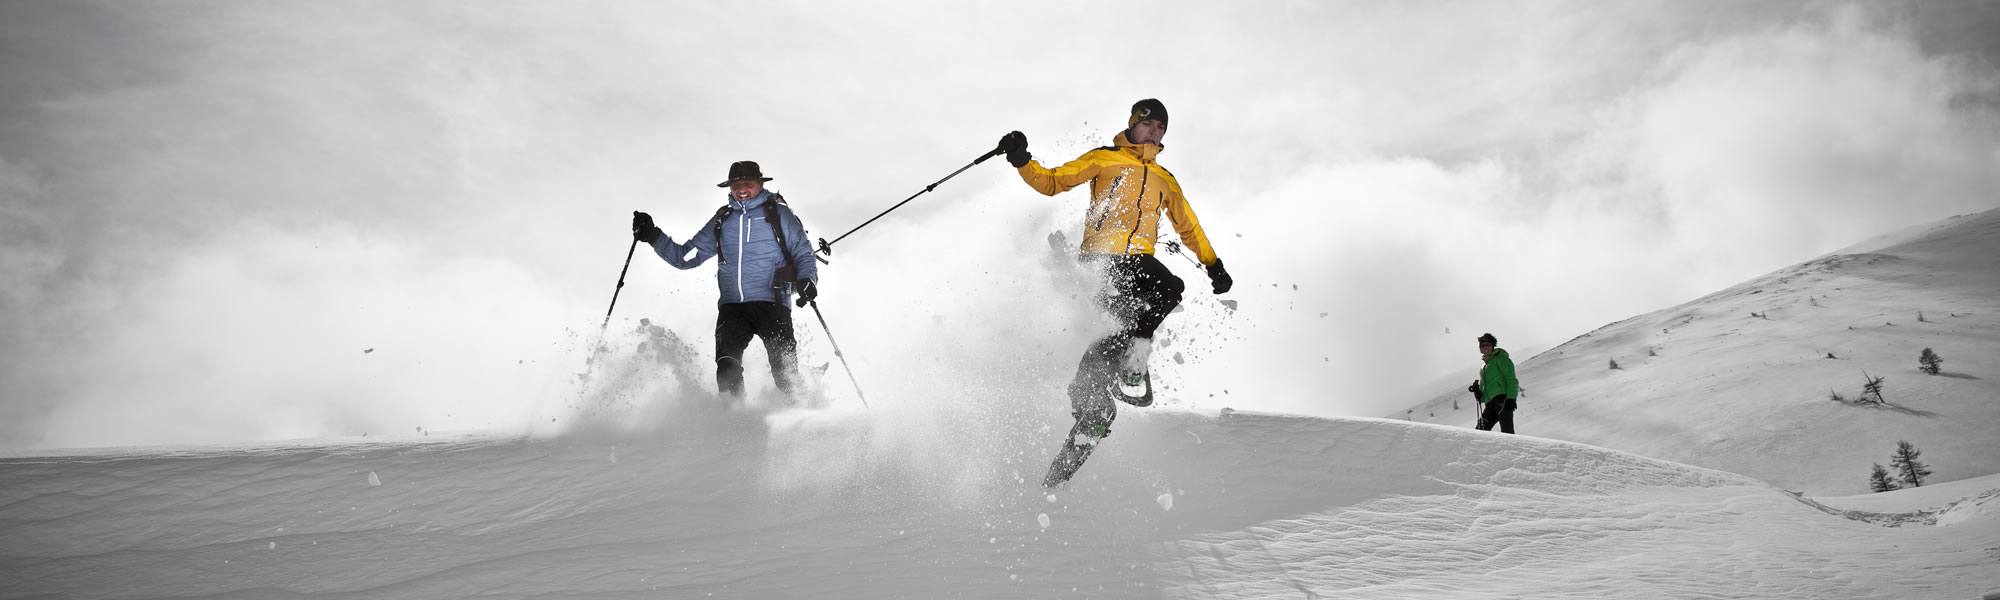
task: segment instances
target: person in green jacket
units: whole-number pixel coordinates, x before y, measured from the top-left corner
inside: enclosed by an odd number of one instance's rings
[[[1511,434],[1515,433],[1513,421],[1519,390],[1514,365],[1506,350],[1497,347],[1497,338],[1488,332],[1478,337],[1478,347],[1484,362],[1480,379],[1469,388],[1483,406],[1477,425],[1477,429],[1489,431],[1498,423],[1503,433]]]

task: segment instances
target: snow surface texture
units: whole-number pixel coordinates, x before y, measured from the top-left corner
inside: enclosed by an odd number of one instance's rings
[[[1934,472],[1928,484],[2000,473],[2000,365],[2000,249],[2000,211],[1986,211],[1886,236],[1767,275],[1681,305],[1614,323],[1529,358],[1515,354],[1523,392],[1515,420],[1519,433],[1579,442],[1742,474],[1808,494],[1838,495],[1866,493],[1872,464],[1887,465],[1898,440],[1911,441]],[[1477,407],[1460,381],[1450,391],[1393,418],[1466,426],[1475,423]],[[1884,405],[1860,404],[1865,375],[1884,378]],[[1930,347],[1945,360],[1938,376],[1919,372],[1918,355]],[[1471,334],[1466,339],[1468,364],[1477,365]]]
[[[908,432],[888,413],[715,413],[660,436],[519,441],[469,439],[6,459],[0,471],[0,598],[654,598],[1974,598],[2000,590],[2000,478],[1959,483],[1937,524],[1889,527],[1847,517],[1747,477],[1566,442],[1396,421],[1133,410],[1070,486],[1051,495],[1035,483],[1055,441],[1039,427],[1008,426],[1002,436],[965,438],[957,432]],[[1945,497],[1928,488],[1870,496],[1871,512],[1937,511]],[[1041,450],[1014,452],[987,444],[1007,440]]]

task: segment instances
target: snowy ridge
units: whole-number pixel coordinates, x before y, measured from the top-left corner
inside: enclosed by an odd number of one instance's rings
[[[1517,364],[1524,391],[1516,421],[1521,433],[1580,442],[1743,474],[1812,496],[1864,493],[1871,464],[1886,463],[1898,440],[1912,441],[1935,471],[1931,484],[2000,473],[2000,372],[2000,261],[2000,211],[1987,211],[1886,236],[1760,277],[1684,304],[1604,326]],[[1474,422],[1476,406],[1460,386],[1397,417],[1464,427]],[[1885,377],[1885,406],[1858,402],[1865,375]],[[1918,372],[1917,356],[1930,347],[1946,360],[1939,376]]]
[[[1572,443],[1394,421],[1132,410],[1070,488],[1049,495],[1033,482],[1053,451],[1003,451],[1048,446],[1042,423],[1013,423],[984,438],[903,428],[907,414],[797,412],[725,415],[647,436],[356,444],[161,456],[35,457],[0,463],[0,598],[510,598],[514,597],[977,598],[1315,598],[1670,597],[1968,598],[1999,589],[2000,518],[1988,511],[1951,527],[1881,527],[1830,514],[1751,478]]]

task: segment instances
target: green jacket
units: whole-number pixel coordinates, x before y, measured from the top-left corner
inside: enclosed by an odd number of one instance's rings
[[[1518,399],[1519,387],[1513,362],[1505,349],[1496,348],[1491,356],[1487,357],[1480,376],[1480,401],[1484,402],[1500,396]]]

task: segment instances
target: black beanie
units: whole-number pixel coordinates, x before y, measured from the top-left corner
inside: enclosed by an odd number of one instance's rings
[[[1148,98],[1139,101],[1132,106],[1131,115],[1128,121],[1128,127],[1132,126],[1143,120],[1159,120],[1163,126],[1168,124],[1168,114],[1163,104],[1157,99]]]

